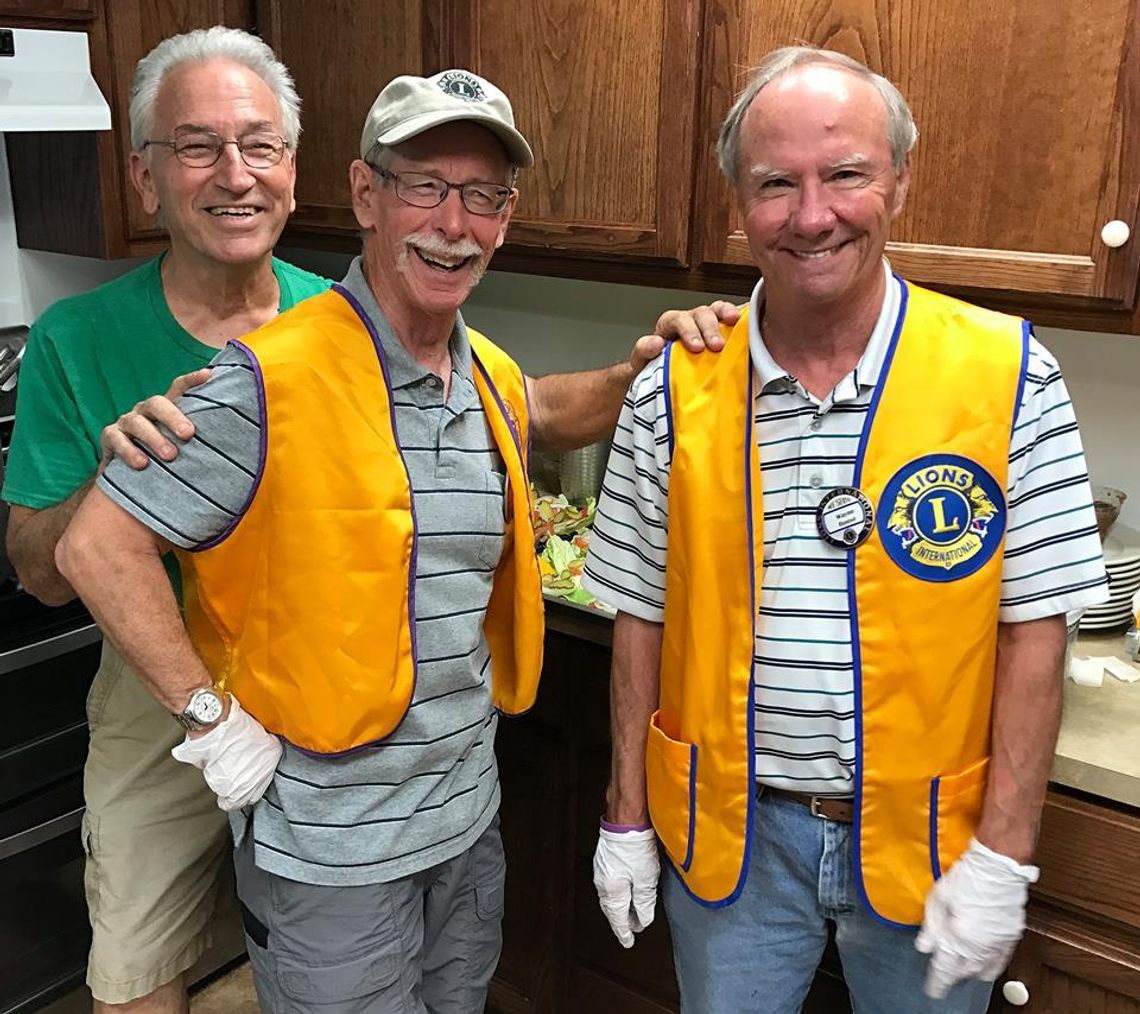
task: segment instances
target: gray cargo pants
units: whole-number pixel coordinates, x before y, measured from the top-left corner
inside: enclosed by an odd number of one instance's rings
[[[497,818],[467,851],[449,861],[391,883],[342,888],[300,884],[254,867],[250,834],[235,851],[238,895],[242,904],[247,942],[259,1003],[266,1014],[478,1014],[483,1011],[488,985],[500,954],[505,865]]]

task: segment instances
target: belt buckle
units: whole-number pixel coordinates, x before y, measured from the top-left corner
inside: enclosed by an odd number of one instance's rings
[[[822,820],[830,820],[822,813],[821,813],[819,808],[821,801],[821,797],[816,796],[812,796],[810,802],[809,809],[812,816]]]

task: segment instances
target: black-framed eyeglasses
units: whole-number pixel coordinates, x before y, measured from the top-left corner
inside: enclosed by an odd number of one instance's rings
[[[234,140],[224,140],[213,132],[183,134],[169,140],[146,140],[142,149],[152,146],[170,147],[178,160],[188,167],[207,168],[216,164],[227,145],[235,145],[244,163],[250,168],[261,169],[270,168],[280,163],[288,145],[284,138],[277,134],[262,132],[248,134]]]
[[[393,182],[396,196],[409,205],[424,208],[433,208],[444,202],[450,190],[457,190],[464,207],[472,214],[486,216],[500,214],[506,209],[514,188],[488,182],[453,183],[429,174],[417,172],[392,172],[369,162],[372,169],[383,178]]]

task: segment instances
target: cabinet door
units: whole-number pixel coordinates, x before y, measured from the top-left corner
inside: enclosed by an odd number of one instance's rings
[[[646,257],[687,264],[699,0],[643,0],[637,3],[615,3],[610,0],[461,0],[456,6],[453,61],[490,79],[510,96],[517,123],[535,151],[536,166],[520,174],[520,199],[508,235],[508,244],[519,249]]]
[[[1031,1011],[1035,1014],[1140,1014],[1140,965],[1135,957],[1053,933],[1041,926],[1027,931],[1010,967],[995,988],[993,1011],[1008,1014],[1021,1010]],[[1028,992],[1028,1003],[1018,1006],[1008,1001],[1023,998]]]
[[[844,0],[823,4],[805,0],[707,0],[705,20],[702,137],[699,153],[702,260],[707,263],[751,264],[730,191],[715,168],[714,145],[723,117],[748,76],[742,72],[777,46],[806,42],[845,52],[896,82],[911,105],[921,135],[912,155],[912,180],[906,209],[895,225],[888,253],[896,270],[914,280],[938,285],[1059,296],[1084,303],[1125,308],[1134,305],[1140,262],[1140,235],[1116,250],[1100,241],[1102,225],[1118,218],[1137,230],[1140,181],[1140,135],[1135,118],[1140,82],[1136,72],[1136,5],[1126,0],[1095,0],[1078,5],[1019,0],[962,0],[953,4]]]
[[[444,0],[410,0],[400,3],[377,3],[372,0],[325,0],[318,4],[301,0],[257,0],[258,30],[292,72],[302,101],[302,135],[298,162],[297,207],[289,223],[310,233],[355,231],[357,226],[352,210],[347,167],[359,154],[360,136],[367,113],[380,90],[391,78],[403,74],[426,75],[440,70],[440,33]]]
[[[32,17],[49,19],[82,20],[90,20],[95,14],[95,0],[0,0],[0,16]]]
[[[131,183],[126,168],[130,152],[129,119],[128,113],[131,84],[137,61],[168,36],[219,24],[249,29],[252,23],[250,4],[242,0],[110,0],[106,5],[108,32],[112,45],[112,95],[107,97],[111,105],[115,133],[118,143],[125,210],[125,233],[128,241],[155,240],[165,235],[144,211]]]

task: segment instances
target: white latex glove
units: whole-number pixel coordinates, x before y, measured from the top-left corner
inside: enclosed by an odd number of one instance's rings
[[[967,979],[996,980],[1008,963],[1025,927],[1025,910],[1029,884],[1037,882],[1040,870],[1034,866],[1023,866],[1008,857],[993,851],[972,838],[966,852],[932,888],[926,900],[924,922],[914,944],[919,951],[930,955],[925,985],[925,993],[934,999],[944,998],[954,984]]]
[[[188,736],[170,752],[176,760],[193,765],[201,769],[208,785],[218,797],[218,806],[225,811],[240,809],[259,800],[272,780],[282,752],[280,741],[264,729],[257,720],[242,709],[237,699],[231,695],[229,716],[197,739]]]
[[[593,861],[593,878],[602,911],[622,946],[629,949],[634,944],[634,935],[653,923],[660,866],[655,832],[651,829],[642,831],[611,831],[604,828],[599,829],[599,838]]]

